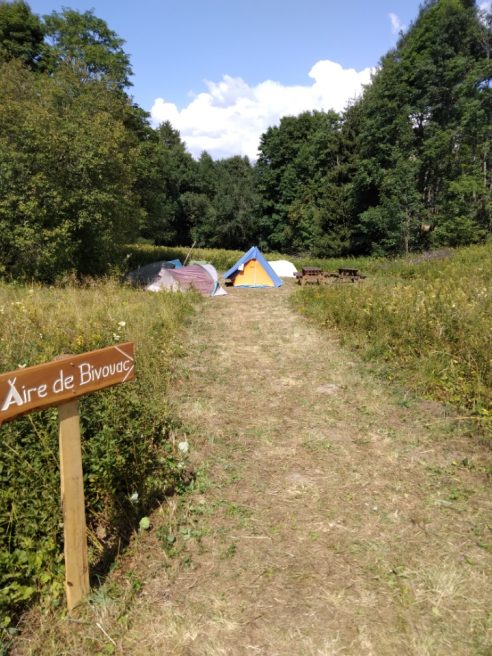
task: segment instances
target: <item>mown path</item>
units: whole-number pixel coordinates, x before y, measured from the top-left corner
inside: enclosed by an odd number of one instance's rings
[[[281,290],[235,290],[227,297],[208,302],[189,333],[190,351],[184,363],[175,399],[183,420],[191,429],[190,443],[194,462],[206,472],[202,493],[195,495],[188,515],[191,538],[186,543],[187,560],[171,576],[147,581],[123,644],[123,653],[211,655],[416,654],[421,655],[486,653],[485,627],[492,597],[486,589],[491,555],[478,544],[487,521],[486,476],[475,466],[473,442],[454,435],[439,406],[409,402],[373,377],[340,346],[334,336],[320,331],[289,309],[288,298],[292,285]]]
[[[132,587],[131,602],[106,601],[95,616],[112,641],[93,628],[94,653],[119,653],[127,655],[238,656],[242,655],[287,656],[375,655],[453,656],[490,653],[491,556],[485,545],[491,520],[483,446],[457,432],[439,406],[406,398],[404,394],[379,381],[329,333],[319,330],[289,308],[290,284],[278,290],[233,290],[228,297],[206,300],[188,332],[187,354],[180,363],[172,400],[189,431],[190,457],[199,472],[195,491],[183,500],[173,499],[153,519],[154,529],[137,540],[108,585]]]

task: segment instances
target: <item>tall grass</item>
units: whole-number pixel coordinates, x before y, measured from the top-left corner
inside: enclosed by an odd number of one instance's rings
[[[129,340],[136,343],[136,381],[88,395],[81,400],[84,481],[92,570],[100,571],[142,514],[158,499],[182,481],[179,457],[170,438],[176,428],[167,400],[172,357],[180,352],[180,329],[199,297],[191,294],[155,294],[123,287],[112,279],[84,286],[42,287],[0,286],[0,371],[4,372],[48,361],[62,353],[79,353]],[[6,629],[22,607],[42,591],[45,598],[56,602],[62,590],[63,569],[59,482],[57,413],[50,409],[22,417],[1,427],[0,482],[0,628]]]
[[[223,272],[232,267],[245,252],[220,249],[201,248],[156,246],[144,244],[127,245],[122,253],[121,258],[121,267],[125,270],[133,269],[155,261],[180,259],[183,264],[185,260],[202,260],[212,263],[219,272]],[[372,258],[334,258],[330,260],[315,258],[308,256],[287,256],[277,253],[263,253],[267,260],[287,259],[295,264],[298,269],[305,266],[318,266],[324,268],[328,267],[334,269],[343,266],[351,266],[358,267],[367,271],[374,271],[383,260]]]
[[[451,251],[442,259],[409,258],[391,262],[378,261],[371,275],[361,284],[335,284],[318,288],[306,288],[294,295],[293,302],[298,310],[324,326],[339,329],[342,339],[348,344],[359,349],[367,358],[383,362],[390,377],[397,378],[418,393],[457,406],[462,414],[472,416],[489,431],[492,411],[492,244]]]
[[[183,264],[188,257],[188,262],[192,260],[204,261],[211,262],[219,272],[228,270],[244,253],[241,251],[230,251],[222,249],[204,249],[200,248],[155,246],[143,244],[137,245],[130,245],[125,248],[122,254],[122,267],[126,270],[131,270],[152,262],[166,260],[179,259]]]

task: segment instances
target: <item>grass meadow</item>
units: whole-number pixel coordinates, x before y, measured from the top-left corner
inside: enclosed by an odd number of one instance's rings
[[[175,443],[185,429],[178,424],[167,401],[174,360],[183,353],[182,329],[201,301],[197,294],[152,294],[122,285],[116,278],[80,283],[68,280],[52,287],[0,284],[0,371],[5,372],[51,360],[62,353],[79,353],[126,341],[136,342],[138,380],[81,398],[84,478],[92,573],[102,577],[142,517],[167,494],[186,486],[184,462]],[[376,364],[377,370],[403,389],[457,408],[456,417],[468,419],[474,434],[491,435],[492,307],[492,244],[443,252],[436,257],[420,256],[392,261],[379,259],[325,260],[290,258],[298,266],[317,265],[330,272],[343,265],[357,267],[368,276],[362,283],[338,283],[300,288],[290,297],[296,310],[323,327],[337,330],[342,341]],[[1,427],[2,450],[0,460],[0,628],[8,638],[17,617],[28,604],[41,596],[44,604],[61,604],[63,585],[63,555],[60,516],[57,412],[52,409],[24,416]],[[126,269],[160,259],[186,258],[188,249],[141,246],[127,248]],[[243,253],[199,248],[191,253],[194,259],[211,261],[220,272],[231,266]]]
[[[492,409],[492,244],[444,252],[437,258],[416,257],[389,261],[353,261],[369,276],[361,283],[348,283],[302,288],[292,299],[298,311],[325,327],[338,330],[343,342],[358,350],[365,358],[378,363],[386,376],[411,392],[457,407],[459,416],[470,420],[490,437]]]
[[[180,336],[183,326],[199,299],[195,294],[153,294],[123,286],[113,279],[81,284],[66,284],[55,287],[0,285],[0,371],[5,372],[49,361],[63,353],[79,353],[127,341],[134,341],[136,346],[136,381],[88,395],[80,403],[83,449],[84,480],[92,572],[103,573],[139,520],[159,498],[182,484],[182,464],[173,439],[178,428],[168,407],[167,390],[172,370],[171,361],[180,354]],[[0,626],[7,634],[17,613],[41,592],[46,603],[58,603],[63,589],[62,542],[60,515],[57,412],[51,409],[22,417],[1,427],[2,448],[0,463]]]

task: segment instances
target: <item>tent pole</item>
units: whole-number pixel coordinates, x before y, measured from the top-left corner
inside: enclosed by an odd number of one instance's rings
[[[196,241],[194,241],[186,257],[184,262],[184,266],[186,266],[187,263],[189,258],[190,258],[192,251],[196,244]]]

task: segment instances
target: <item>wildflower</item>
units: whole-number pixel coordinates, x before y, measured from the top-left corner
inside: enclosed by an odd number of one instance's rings
[[[184,455],[188,453],[189,451],[189,445],[187,441],[183,441],[178,443],[178,450]]]
[[[140,519],[139,526],[140,532],[148,530],[150,527],[150,518],[145,516]]]
[[[119,321],[118,324],[119,327],[124,328],[126,326],[126,322],[124,321]]]

